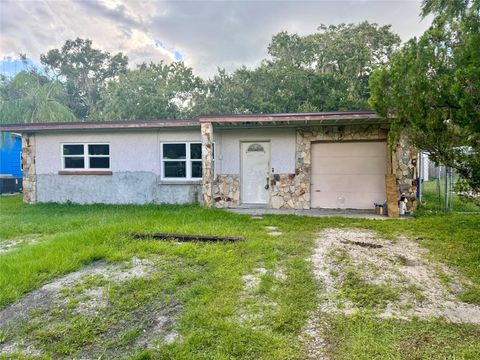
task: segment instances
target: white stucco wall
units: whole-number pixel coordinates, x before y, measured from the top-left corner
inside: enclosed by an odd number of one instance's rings
[[[274,168],[274,172],[279,174],[284,173],[295,173],[295,129],[291,128],[279,129],[261,129],[257,128],[253,129],[219,129],[214,127],[216,154],[215,166],[217,174],[239,174],[241,158],[240,155],[240,143],[244,141],[269,141],[271,145],[271,167]]]
[[[56,174],[62,169],[61,154],[61,147],[62,143],[82,143],[89,142],[110,143],[110,154],[111,168],[112,172],[133,172],[140,171],[151,172],[160,176],[160,142],[189,141],[201,141],[200,133],[199,129],[186,129],[184,130],[163,130],[159,131],[153,130],[146,131],[88,132],[72,132],[52,133],[48,134],[40,133],[36,134],[37,143],[36,158],[37,174]]]
[[[161,180],[161,142],[201,141],[200,129],[165,129],[161,130],[121,130],[57,132],[36,134],[36,153],[37,199],[40,202],[111,203],[185,203],[198,202],[201,196],[200,180],[192,182]],[[271,145],[271,165],[278,174],[295,172],[295,129],[219,129],[214,126],[214,136],[216,161],[215,168],[217,174],[240,174],[240,143],[244,141],[269,141]],[[110,162],[112,175],[59,175],[58,172],[62,170],[62,143],[110,143]]]
[[[88,131],[45,133],[36,133],[37,197],[38,202],[71,202],[83,204],[99,203],[116,204],[181,203],[194,203],[199,202],[201,195],[201,180],[187,182],[183,181],[173,182],[161,180],[161,162],[160,147],[162,142],[201,141],[200,129],[182,129],[180,130],[170,130]],[[110,144],[110,162],[112,175],[59,175],[58,172],[62,170],[62,161],[61,154],[62,143],[76,143],[94,142]]]

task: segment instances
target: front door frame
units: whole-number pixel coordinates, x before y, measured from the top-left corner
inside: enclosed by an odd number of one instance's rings
[[[271,201],[271,188],[270,184],[271,180],[271,141],[267,139],[261,139],[263,140],[255,139],[254,140],[248,139],[240,140],[239,144],[240,166],[240,204],[245,206],[258,207],[270,207]],[[251,203],[245,203],[242,196],[243,190],[243,167],[244,169],[243,158],[242,145],[246,143],[268,143],[268,163],[267,167],[268,175],[268,183],[269,187],[267,195],[267,199],[266,203],[253,204]]]

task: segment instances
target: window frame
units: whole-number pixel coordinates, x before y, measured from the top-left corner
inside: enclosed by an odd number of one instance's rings
[[[64,143],[61,143],[60,149],[61,155],[61,167],[62,171],[98,171],[111,171],[111,144],[107,142],[68,142]],[[107,145],[109,154],[107,155],[88,155],[88,149],[89,145]],[[65,167],[65,157],[69,157],[84,158],[84,167],[80,168],[69,168]],[[109,158],[109,168],[90,168],[90,157],[97,158]],[[64,145],[83,145],[83,155],[64,155]]]
[[[201,146],[203,146],[201,141],[168,141],[160,143],[160,158],[161,176],[161,180],[167,181],[178,182],[182,182],[189,181],[187,182],[196,181],[201,182],[202,177],[192,177],[192,162],[199,162],[203,164],[202,156],[198,159],[191,159],[191,144],[198,144]],[[184,144],[186,147],[185,159],[164,159],[163,152],[163,146],[170,144]],[[166,177],[164,163],[167,162],[181,162],[186,162],[186,177]]]

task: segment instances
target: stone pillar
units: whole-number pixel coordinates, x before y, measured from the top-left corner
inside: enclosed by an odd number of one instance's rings
[[[407,211],[415,211],[417,204],[416,199],[417,183],[416,185],[417,171],[417,160],[418,150],[408,142],[408,138],[404,134],[400,134],[398,141],[392,148],[387,148],[387,164],[386,187],[388,210],[389,216],[394,217],[398,217],[398,201],[401,194],[405,194],[408,200],[407,207]]]
[[[201,123],[202,152],[202,189],[203,205],[207,207],[213,207],[213,184],[214,180],[213,157],[213,128],[212,123]]]
[[[310,209],[310,194],[311,172],[311,142],[317,135],[317,129],[311,129],[307,130],[301,129],[297,129],[296,134],[296,143],[295,166],[295,178],[294,183],[295,189],[299,191],[298,195],[295,196],[296,200],[294,208],[297,209]]]
[[[35,136],[32,134],[22,134],[22,154],[23,176],[23,199],[24,203],[31,204],[35,204],[37,199],[36,188],[36,182],[35,147]]]
[[[417,165],[418,149],[409,143],[406,134],[401,134],[399,138],[398,143],[394,151],[392,162],[393,164],[393,173],[396,177],[398,189],[398,196],[405,194],[408,199],[407,208],[408,211],[415,211],[417,204],[416,199],[417,185],[416,178],[418,177],[417,170]]]

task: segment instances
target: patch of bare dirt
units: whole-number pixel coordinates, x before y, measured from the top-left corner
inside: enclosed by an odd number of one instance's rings
[[[302,334],[302,340],[308,357],[312,359],[328,359],[324,337],[327,326],[321,318],[321,314],[351,314],[363,310],[342,295],[341,289],[345,273],[352,268],[364,282],[381,287],[385,286],[398,292],[397,300],[388,300],[385,306],[374,309],[379,317],[409,320],[416,318],[430,319],[441,318],[454,323],[467,323],[480,324],[480,306],[461,302],[457,297],[463,290],[463,284],[472,286],[470,282],[445,265],[432,260],[427,250],[419,246],[416,242],[404,237],[393,240],[383,239],[373,232],[359,229],[327,229],[320,233],[311,260],[316,278],[321,282],[322,291],[318,308],[312,315]],[[450,280],[448,286],[439,279],[440,274],[447,275]]]
[[[39,239],[37,236],[32,235],[30,236],[12,239],[0,242],[0,255],[4,253],[10,252],[24,245],[33,245],[37,243],[38,243]]]
[[[415,242],[404,237],[393,240],[381,239],[373,232],[356,229],[327,229],[321,233],[316,243],[315,251],[311,259],[316,277],[323,282],[325,300],[320,306],[320,311],[334,313],[352,313],[360,310],[353,305],[346,299],[342,299],[338,290],[342,283],[342,273],[346,264],[338,260],[338,256],[348,256],[348,266],[355,268],[361,278],[369,283],[382,286],[386,285],[399,290],[398,300],[388,302],[385,308],[379,310],[379,317],[390,317],[408,320],[414,317],[423,318],[432,318],[439,317],[455,323],[469,323],[480,324],[480,307],[475,305],[462,302],[456,297],[462,289],[461,284],[468,282],[446,266],[429,259],[427,250],[421,247]],[[439,271],[449,274],[453,286],[447,287],[439,280]]]
[[[147,325],[147,328],[141,336],[137,339],[136,345],[143,348],[153,349],[160,345],[159,343],[170,344],[176,341],[180,340],[180,336],[176,329],[176,326],[181,308],[180,304],[170,304],[169,308],[162,308],[162,311],[153,312],[151,319]]]
[[[259,292],[259,287],[263,276],[271,276],[276,282],[282,282],[286,281],[287,277],[285,270],[281,267],[271,270],[262,267],[254,268],[253,273],[242,276],[243,284],[244,282],[243,290],[240,297],[242,304],[237,313],[239,322],[244,324],[246,323],[255,328],[263,328],[262,320],[270,313],[277,311],[278,305],[275,301],[271,300],[267,295]]]
[[[135,258],[131,260],[120,264],[110,264],[100,261],[92,264],[78,271],[70,273],[47,284],[25,296],[18,302],[0,310],[0,331],[6,329],[12,324],[28,319],[31,313],[36,310],[46,312],[67,306],[73,302],[75,306],[74,311],[87,317],[95,315],[108,306],[108,300],[104,284],[108,281],[119,283],[135,278],[141,278],[150,276],[155,272],[156,266],[151,260]],[[38,355],[32,348],[33,344],[21,344],[14,342],[0,343],[0,355],[7,355],[13,352],[20,352],[26,355]]]

